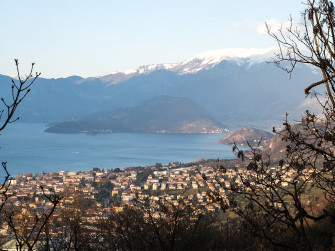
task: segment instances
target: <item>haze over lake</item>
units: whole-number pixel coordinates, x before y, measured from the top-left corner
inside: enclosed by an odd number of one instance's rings
[[[74,171],[81,171],[90,170],[95,167],[107,169],[114,168],[120,168],[132,166],[138,166],[153,165],[157,162],[164,164],[171,162],[181,162],[185,163],[195,161],[201,157],[206,159],[211,158],[230,158],[234,157],[231,146],[223,145],[216,143],[219,139],[227,135],[226,133],[220,134],[166,134],[144,133],[122,133],[100,134],[93,136],[89,136],[82,134],[59,134],[45,133],[45,125],[38,123],[19,123],[17,122],[7,127],[0,137],[0,161],[8,161],[7,165],[10,172],[14,176],[18,173],[56,172],[61,170]]]

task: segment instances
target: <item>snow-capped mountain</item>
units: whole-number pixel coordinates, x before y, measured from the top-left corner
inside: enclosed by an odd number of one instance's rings
[[[199,54],[191,58],[180,63],[175,69],[179,69],[177,71],[182,74],[193,73],[206,69],[210,69],[224,60],[229,60],[237,62],[244,62],[253,63],[257,62],[257,63],[265,61],[271,59],[276,49],[275,48],[263,49],[258,49],[250,48],[252,49],[236,48],[227,48],[229,49],[214,50]]]
[[[207,70],[212,68],[224,60],[229,60],[234,62],[240,65],[244,63],[248,63],[250,65],[254,63],[258,63],[263,62],[269,60],[274,56],[275,48],[261,49],[257,49],[253,48],[249,49],[241,48],[226,48],[228,49],[214,50],[199,54],[189,59],[183,61],[179,63],[161,64],[153,64],[149,65],[141,66],[136,69],[130,70],[123,72],[115,72],[99,78],[101,81],[106,82],[110,84],[116,84],[130,79],[133,77],[138,76],[142,74],[148,74],[158,70],[165,70],[177,73],[180,75],[187,74],[193,74],[198,72],[202,70]]]
[[[135,105],[152,98],[164,96],[188,98],[203,108],[214,118],[223,124],[232,124],[244,121],[264,124],[264,120],[282,120],[287,111],[294,118],[299,118],[306,106],[310,105],[305,98],[304,89],[309,84],[320,80],[320,75],[305,65],[297,65],[291,77],[275,65],[265,63],[273,57],[274,49],[261,50],[257,49],[226,49],[199,54],[191,58],[176,64],[156,64],[140,67],[132,71],[118,72],[102,77],[85,79],[75,76],[67,78],[53,79],[39,79],[32,89],[31,93],[20,110],[19,116],[23,120],[49,122],[60,121],[98,112],[115,110]],[[1,95],[6,98],[11,98],[11,93],[8,84],[12,80],[8,77],[0,75],[0,87]]]

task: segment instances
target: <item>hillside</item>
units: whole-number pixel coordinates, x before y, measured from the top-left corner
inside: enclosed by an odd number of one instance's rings
[[[278,160],[284,157],[286,153],[286,147],[291,144],[290,143],[282,139],[286,134],[283,130],[279,132],[279,134],[274,135],[270,142],[265,146],[263,150],[263,154],[268,155],[270,155],[272,160]],[[295,124],[291,124],[291,126],[292,130],[296,132],[299,131],[304,134],[304,130],[302,130],[302,126],[301,123],[293,123]],[[308,138],[309,137],[305,138],[308,139]]]
[[[256,146],[260,144],[260,146],[264,146],[268,144],[273,136],[274,135],[270,133],[259,129],[253,128],[243,128],[232,132],[226,137],[219,140],[218,143],[225,144],[229,144],[246,145],[248,141],[251,146]]]
[[[88,133],[121,132],[143,132],[166,133],[215,133],[222,132],[226,129],[220,123],[215,121],[205,110],[190,100],[185,98],[178,98],[166,96],[159,97],[147,100],[135,106],[128,107],[111,111],[96,113],[90,116],[81,118],[75,121],[67,121],[55,124],[47,129],[46,132],[57,133]]]

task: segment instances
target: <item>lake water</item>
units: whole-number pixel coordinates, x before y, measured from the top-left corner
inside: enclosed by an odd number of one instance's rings
[[[7,165],[10,172],[14,177],[17,173],[57,172],[63,170],[71,171],[90,170],[95,167],[107,169],[134,166],[138,166],[153,165],[157,162],[164,164],[171,162],[181,162],[185,163],[195,161],[199,158],[233,158],[232,147],[226,145],[218,144],[217,141],[228,134],[166,134],[144,133],[123,133],[101,134],[94,136],[89,136],[82,134],[56,134],[44,133],[45,124],[23,123],[9,124],[0,137],[0,161],[8,161]]]

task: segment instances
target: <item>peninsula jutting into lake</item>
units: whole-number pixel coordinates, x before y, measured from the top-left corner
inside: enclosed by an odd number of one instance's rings
[[[229,131],[221,123],[217,121],[198,105],[189,99],[164,96],[154,98],[147,100],[137,105],[107,112],[101,112],[94,114],[75,120],[61,122],[51,126],[45,130],[45,132],[54,133],[105,133],[118,132],[157,133],[221,133]]]

